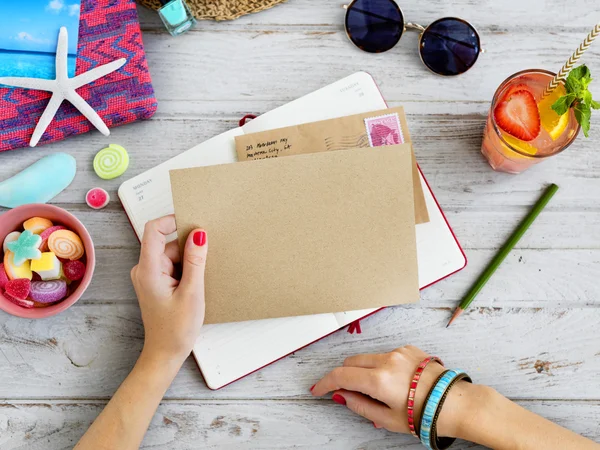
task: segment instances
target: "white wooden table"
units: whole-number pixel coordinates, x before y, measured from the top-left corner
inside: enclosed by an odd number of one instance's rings
[[[517,177],[493,172],[479,154],[484,120],[495,88],[511,73],[528,68],[558,69],[599,18],[597,0],[509,0],[442,0],[434,2],[402,1],[405,18],[423,25],[448,14],[463,17],[478,27],[486,51],[471,71],[454,79],[431,75],[418,59],[416,34],[407,33],[395,49],[379,56],[360,52],[347,41],[343,28],[343,11],[336,1],[292,0],[286,5],[230,23],[200,23],[196,29],[179,38],[170,38],[154,13],[140,8],[147,54],[160,108],[152,120],[116,129],[108,140],[96,132],[34,150],[28,149],[0,154],[0,179],[4,179],[47,154],[61,150],[76,156],[79,170],[73,185],[53,201],[77,215],[92,233],[98,254],[96,275],[84,298],[62,315],[48,320],[26,321],[0,313],[0,449],[71,449],[128,373],[142,348],[143,327],[128,273],[138,257],[139,245],[116,198],[116,188],[125,178],[105,182],[96,178],[91,165],[94,153],[112,141],[128,148],[132,163],[125,177],[136,175],[210,137],[234,127],[243,114],[265,112],[356,71],[367,70],[374,76],[391,106],[405,106],[417,158],[469,259],[466,270],[424,291],[420,305],[387,309],[362,322],[363,335],[339,332],[218,392],[208,391],[193,361],[188,360],[161,405],[144,443],[145,448],[189,449],[194,448],[262,449],[279,448],[371,449],[420,448],[415,439],[382,431],[328,399],[312,399],[307,389],[323,374],[348,356],[360,352],[382,352],[410,343],[444,357],[449,365],[466,368],[477,382],[488,384],[529,409],[591,438],[600,440],[600,131],[600,113],[595,116],[590,139],[579,138],[570,150]],[[443,328],[453,308],[487,262],[537,198],[544,186],[552,181],[560,185],[560,191],[469,310],[451,329]],[[96,185],[109,189],[113,199],[107,209],[92,212],[84,203],[85,192]],[[593,74],[600,80],[600,43],[585,55]],[[595,93],[600,94],[600,81],[593,82]],[[455,448],[473,448],[465,443]]]

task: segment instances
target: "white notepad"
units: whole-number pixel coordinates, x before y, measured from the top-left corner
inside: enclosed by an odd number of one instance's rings
[[[119,187],[119,197],[137,235],[141,241],[145,222],[174,212],[168,172],[172,169],[237,162],[234,136],[388,108],[373,78],[365,72],[359,72],[262,115],[243,126],[224,133],[206,141],[152,169],[125,182]],[[209,388],[218,389],[263,367],[375,311],[363,310],[349,312],[211,325],[204,325],[193,353]],[[422,174],[421,181],[431,222],[416,225],[419,286],[424,288],[462,269],[466,264],[466,258]]]

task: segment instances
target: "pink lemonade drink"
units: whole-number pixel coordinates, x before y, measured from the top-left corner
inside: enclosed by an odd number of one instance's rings
[[[540,162],[566,149],[575,139],[581,127],[576,120],[572,108],[560,117],[550,106],[566,92],[562,84],[546,97],[542,98],[544,90],[555,74],[544,70],[533,69],[519,72],[506,79],[495,92],[483,136],[482,153],[494,170],[511,173],[519,173]]]

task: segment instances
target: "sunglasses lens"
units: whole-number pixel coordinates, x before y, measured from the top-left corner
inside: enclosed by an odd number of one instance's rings
[[[480,53],[480,39],[475,29],[468,23],[459,19],[451,18],[444,18],[436,21],[426,28],[421,37],[420,51],[424,64],[434,72],[441,75],[456,75],[464,73],[474,65]]]
[[[365,51],[375,53],[383,52],[392,48],[399,40],[402,34],[404,26],[404,22],[402,14],[397,4],[392,0],[356,0],[351,4],[346,13],[346,30],[351,40],[356,46]]]

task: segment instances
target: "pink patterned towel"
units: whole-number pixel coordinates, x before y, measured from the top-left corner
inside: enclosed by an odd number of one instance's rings
[[[147,64],[134,0],[82,0],[77,61],[77,74],[121,58],[126,58],[127,62],[121,69],[76,90],[102,118],[109,128],[149,118],[155,113],[157,105]],[[28,146],[35,127],[47,104],[51,94],[46,92],[16,88],[0,87],[0,152]],[[68,102],[64,102],[38,145],[60,140],[95,129],[82,114]]]

